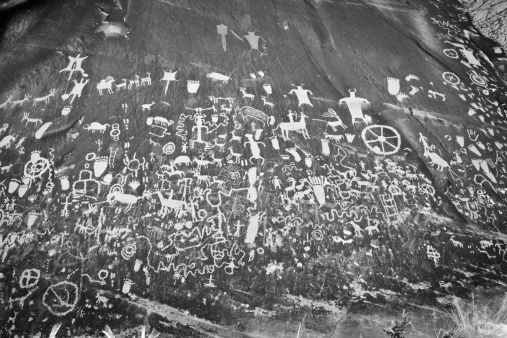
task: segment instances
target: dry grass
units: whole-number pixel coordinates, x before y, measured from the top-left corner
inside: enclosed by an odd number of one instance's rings
[[[452,335],[449,337],[458,338],[503,338],[507,337],[507,293],[503,298],[499,307],[495,309],[498,306],[480,306],[476,304],[473,297],[472,301],[467,303],[454,299],[453,304],[454,308],[449,314],[449,318],[451,322],[451,329]]]

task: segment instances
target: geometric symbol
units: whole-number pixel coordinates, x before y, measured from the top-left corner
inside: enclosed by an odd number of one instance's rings
[[[46,290],[43,296],[43,303],[53,315],[59,316],[63,316],[71,312],[75,307],[78,301],[78,286],[73,283],[64,281],[51,286]]]
[[[127,244],[122,248],[121,253],[122,257],[127,260],[133,257],[136,252],[136,245],[134,244]]]
[[[171,142],[170,142],[166,144],[165,144],[162,149],[165,154],[170,154],[174,153],[175,149],[175,144]]]
[[[400,148],[401,144],[401,140],[400,135],[394,128],[388,126],[380,125],[373,125],[367,127],[363,130],[361,135],[367,147],[375,153],[381,155],[389,155],[397,153]]]
[[[34,286],[38,283],[40,276],[40,271],[37,269],[28,269],[24,270],[20,277],[19,282],[20,287],[23,288],[30,288]]]
[[[454,49],[444,49],[444,51],[443,51],[445,55],[451,58],[456,59],[457,59],[459,55],[458,54]]]
[[[103,280],[104,279],[108,277],[109,273],[107,270],[102,269],[102,270],[99,271],[98,275],[99,279]]]
[[[487,84],[486,80],[482,77],[479,75],[475,73],[471,74],[470,73],[470,77],[472,81],[476,84],[480,86],[486,86]]]
[[[453,85],[457,85],[460,83],[460,79],[459,78],[456,74],[449,72],[444,72],[442,76],[444,79],[446,81]]]
[[[26,176],[33,179],[33,178],[37,178],[42,176],[49,168],[50,164],[48,160],[44,158],[37,154],[32,154],[32,159],[25,164],[24,171],[25,176]]]

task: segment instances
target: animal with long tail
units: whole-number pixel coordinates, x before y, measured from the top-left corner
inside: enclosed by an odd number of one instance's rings
[[[301,111],[300,120],[296,122],[283,122],[279,123],[277,127],[273,130],[275,130],[278,128],[281,130],[283,139],[286,141],[289,139],[289,131],[294,131],[301,132],[304,138],[308,139],[310,138],[308,132],[306,125],[306,120],[308,117],[302,112]]]
[[[420,138],[419,136],[419,140],[423,145],[424,151],[423,156],[424,156],[430,159],[430,160],[429,164],[433,166],[433,165],[437,165],[437,170],[441,171],[445,168],[449,168],[449,163],[442,158],[441,156],[434,152],[435,147],[433,146],[429,146],[427,142],[427,138],[420,133],[419,132]]]
[[[161,204],[161,208],[158,214],[163,217],[169,212],[174,211],[177,217],[186,212],[188,208],[187,202],[180,200],[173,199],[173,193],[175,192],[171,191],[168,198],[165,198],[160,191],[151,192],[146,194],[146,196],[153,195],[153,194],[157,195]]]
[[[127,194],[123,192],[123,188],[120,184],[116,184],[111,187],[107,196],[106,200],[112,207],[115,203],[126,204],[127,206],[125,212],[130,211],[134,204],[148,196],[152,193],[149,191],[145,193],[141,196],[136,196],[131,194]]]

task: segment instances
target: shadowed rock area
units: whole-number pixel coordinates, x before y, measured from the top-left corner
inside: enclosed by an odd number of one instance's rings
[[[454,298],[469,299],[476,290],[505,291],[507,140],[505,55],[499,44],[481,34],[473,25],[467,8],[483,8],[478,4],[433,0],[412,3],[389,0],[355,1],[217,0],[197,1],[56,0],[24,2],[0,1],[0,300],[1,337],[212,337],[331,337],[350,336],[377,337],[383,333],[361,331],[389,309],[424,309],[441,314]],[[424,337],[428,330],[411,332]]]

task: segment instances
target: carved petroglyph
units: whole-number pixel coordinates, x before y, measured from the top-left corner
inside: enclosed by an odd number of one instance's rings
[[[353,125],[358,119],[365,123],[365,116],[363,115],[362,106],[365,105],[369,105],[369,101],[365,99],[356,97],[356,89],[352,90],[349,90],[350,98],[344,98],[340,99],[339,104],[346,104],[348,108],[351,115]]]
[[[46,96],[38,97],[33,99],[33,106],[37,106],[35,105],[40,102],[45,102],[43,103],[48,104],[50,98],[55,96],[57,91],[57,90],[53,88],[53,89],[50,90],[49,94],[45,95]],[[1,109],[1,105],[0,107]]]
[[[107,79],[102,79],[97,85],[97,90],[98,88],[99,95],[103,95],[103,90],[107,90],[109,94],[113,94],[113,91],[112,86],[115,81],[113,77],[109,76],[105,78]]]
[[[265,53],[261,52],[261,50],[259,48],[259,41],[261,40],[265,42],[266,40],[261,37],[260,36],[255,34],[255,31],[249,31],[247,35],[244,35],[244,39],[245,37],[250,45],[250,52],[254,50],[256,50],[260,53],[261,57],[263,55],[268,55]]]
[[[289,138],[289,131],[294,131],[301,132],[304,138],[310,138],[307,128],[306,123],[306,119],[308,118],[302,111],[300,115],[300,120],[296,122],[282,122],[278,124],[277,128],[279,128],[282,133],[282,138],[283,136],[284,140],[288,140]]]
[[[337,270],[323,276],[315,262],[325,253],[335,256],[347,249],[352,267],[362,264],[356,257],[373,257],[383,264],[390,255],[394,269],[398,258],[386,244],[385,236],[406,236],[407,228],[418,232],[431,216],[446,207],[443,194],[469,222],[500,227],[504,218],[497,210],[501,195],[505,183],[506,143],[496,125],[487,125],[489,111],[502,107],[483,86],[492,82],[474,65],[476,73],[470,72],[470,89],[454,73],[444,72],[432,88],[425,84],[427,76],[388,77],[386,91],[404,105],[421,90],[439,101],[421,95],[417,98],[441,105],[450,102],[455,89],[474,112],[465,118],[485,118],[485,124],[436,133],[431,145],[421,132],[419,148],[401,147],[400,129],[422,116],[419,110],[392,128],[380,113],[378,105],[357,97],[355,89],[339,101],[318,85],[323,97],[317,97],[301,83],[292,88],[272,71],[258,71],[259,63],[232,70],[203,64],[199,70],[185,71],[185,66],[163,59],[164,67],[181,67],[180,71],[163,71],[160,65],[133,75],[101,75],[93,80],[97,90],[89,94],[103,110],[95,111],[74,98],[81,97],[88,80],[72,77],[74,71],[85,77],[79,61],[67,67],[75,88],[61,98],[75,104],[74,108],[51,101],[58,91],[44,87],[35,99],[14,89],[1,105],[5,115],[17,114],[13,122],[0,128],[2,157],[0,168],[0,224],[6,232],[0,240],[1,261],[7,264],[32,241],[40,241],[40,253],[47,261],[44,271],[26,266],[12,274],[16,288],[27,292],[45,286],[36,294],[41,307],[55,318],[98,310],[113,313],[114,293],[123,293],[132,299],[149,291],[183,290],[184,282],[219,292],[232,274],[247,278],[252,270],[264,272],[256,278],[263,284],[263,278],[281,279],[313,267],[321,281],[305,280],[306,294],[315,288],[319,297],[338,293],[335,284],[346,289],[351,283],[329,280]],[[449,248],[473,261],[501,260],[506,245],[464,234],[453,227],[452,232],[439,230],[444,241],[414,235],[409,250],[393,241],[392,250],[399,249],[401,255],[423,253],[437,265]],[[23,129],[55,130],[61,122],[50,117],[61,110],[63,117],[84,114],[62,137],[55,154],[33,153],[31,136],[22,134]],[[449,172],[449,192],[437,191],[428,177],[421,172],[416,152],[436,170]],[[223,46],[214,46],[222,55],[227,51],[226,38],[230,34],[264,53],[259,36],[252,32],[241,38],[224,25],[218,25],[215,45],[221,37]],[[245,51],[243,60],[267,61]],[[447,92],[437,93],[438,85],[443,78]],[[457,287],[445,279],[440,286],[445,289]],[[343,275],[351,273],[337,260]],[[15,295],[11,304],[24,303]],[[91,292],[90,286],[105,289]],[[32,210],[21,206],[28,201]],[[104,115],[108,108],[115,114]]]
[[[424,151],[423,155],[426,157],[430,159],[430,165],[436,165],[437,169],[437,170],[441,171],[445,168],[449,168],[449,163],[446,161],[439,155],[433,151],[434,147],[430,147],[427,142],[427,138],[425,137],[420,133],[420,137],[419,140],[422,144],[423,142]]]
[[[313,94],[310,90],[304,89],[303,88],[304,84],[300,85],[298,85],[292,84],[297,88],[290,91],[289,90],[289,94],[295,94],[298,99],[299,103],[297,104],[300,106],[304,104],[308,105],[312,107],[314,105],[310,102],[309,95],[313,95]]]
[[[63,94],[62,97],[63,100],[67,100],[71,95],[72,97],[70,103],[71,106],[73,102],[76,97],[81,97],[82,92],[84,88],[89,81],[90,80],[81,79],[79,82],[75,80],[73,80],[74,84],[74,86],[70,93]]]
[[[398,132],[394,128],[387,126],[377,125],[373,125],[367,127],[362,131],[361,136],[367,147],[377,154],[384,155],[389,155],[397,153],[399,151],[401,144],[401,138]]]
[[[28,123],[35,123],[36,126],[39,123],[43,124],[42,123],[42,119],[38,118],[30,118],[29,113],[26,113],[26,111],[23,115],[22,122],[26,121],[25,124],[26,125],[28,125]]]
[[[66,67],[59,71],[60,73],[68,71],[69,72],[69,76],[68,81],[71,79],[74,72],[80,72],[83,77],[88,77],[88,73],[87,75],[82,67],[82,64],[85,59],[89,57],[87,56],[83,57],[79,54],[75,57],[69,56],[68,55],[69,63]]]
[[[29,94],[25,94],[24,98],[19,100],[12,101],[11,103],[11,107],[13,108],[18,107],[22,107],[26,101],[27,103],[31,98],[32,96]]]

